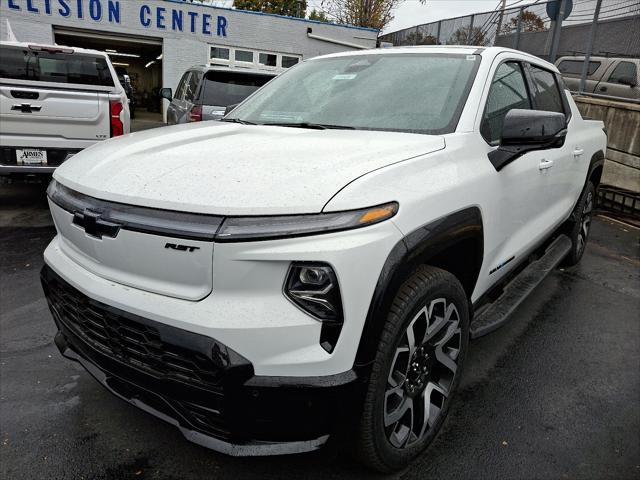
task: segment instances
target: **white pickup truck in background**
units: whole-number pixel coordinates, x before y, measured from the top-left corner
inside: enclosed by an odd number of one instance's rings
[[[20,174],[50,174],[61,164],[76,153],[99,141],[129,133],[130,129],[130,118],[128,102],[125,92],[107,55],[102,52],[69,47],[37,45],[13,42],[0,42],[0,176]]]

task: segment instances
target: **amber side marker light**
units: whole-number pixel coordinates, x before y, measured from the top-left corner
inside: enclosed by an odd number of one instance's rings
[[[387,205],[373,208],[363,213],[358,221],[359,224],[364,225],[371,223],[379,222],[392,217],[397,213],[398,209],[398,203],[393,203]]]

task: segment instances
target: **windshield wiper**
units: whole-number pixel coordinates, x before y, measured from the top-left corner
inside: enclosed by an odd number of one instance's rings
[[[223,122],[237,123],[245,125],[256,125],[256,123],[236,118],[230,118],[226,119],[224,118],[219,120]]]
[[[261,125],[287,127],[300,128],[315,129],[319,130],[332,129],[336,129],[355,130],[355,127],[350,126],[338,125],[323,124],[306,122],[292,122],[288,123],[284,122],[282,123],[265,123]]]

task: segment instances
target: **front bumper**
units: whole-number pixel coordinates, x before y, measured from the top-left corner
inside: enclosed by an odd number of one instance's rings
[[[63,355],[79,362],[99,381],[113,393],[146,411],[178,427],[188,440],[230,455],[271,455],[303,452],[316,449],[323,445],[331,432],[354,417],[362,392],[362,385],[353,369],[341,374],[322,377],[274,377],[254,375],[253,365],[243,357],[214,339],[141,317],[109,306],[88,297],[70,285],[46,265],[41,272],[42,284],[53,316],[59,330],[55,342]]]

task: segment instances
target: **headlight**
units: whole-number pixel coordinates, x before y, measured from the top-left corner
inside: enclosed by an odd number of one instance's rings
[[[393,217],[397,212],[399,207],[396,202],[363,209],[347,211],[315,214],[254,217],[226,217],[216,236],[216,242],[231,242],[269,240],[298,236],[313,235],[347,230],[364,227],[376,224]]]
[[[326,263],[306,262],[295,262],[290,267],[284,287],[284,293],[286,297],[302,310],[323,323],[321,333],[320,344],[329,354],[333,351],[343,325],[343,314],[340,290],[336,275],[332,267]]]

